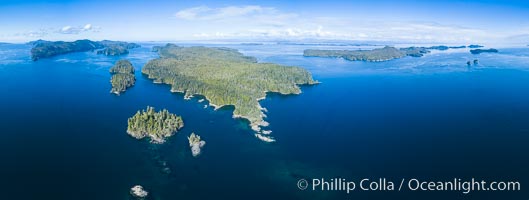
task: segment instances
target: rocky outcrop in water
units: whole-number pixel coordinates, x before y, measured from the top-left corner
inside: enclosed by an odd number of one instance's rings
[[[130,190],[130,194],[135,198],[139,200],[143,200],[144,199],[148,196],[148,192],[140,185],[134,185]]]
[[[191,151],[193,156],[196,157],[201,154],[201,147],[202,149],[205,144],[205,141],[201,140],[200,136],[199,136],[194,133],[190,133],[192,134],[188,137],[190,148],[191,146]]]

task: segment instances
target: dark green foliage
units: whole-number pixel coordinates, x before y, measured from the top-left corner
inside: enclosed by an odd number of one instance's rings
[[[149,61],[141,71],[156,82],[172,85],[172,91],[184,92],[186,97],[196,94],[204,95],[213,104],[218,106],[231,105],[235,106],[234,116],[246,118],[250,121],[253,128],[258,130],[257,125],[264,125],[263,116],[258,100],[266,96],[266,91],[277,92],[284,94],[297,94],[301,92],[298,84],[316,84],[310,73],[305,69],[298,67],[290,67],[269,63],[257,63],[255,58],[246,56],[233,49],[225,48],[191,47],[181,47],[171,44],[161,47],[155,47],[154,50],[158,52],[161,58]]]
[[[87,40],[79,40],[72,42],[68,42],[58,41],[54,42],[41,40],[37,40],[29,43],[34,45],[31,51],[31,55],[33,62],[39,59],[46,58],[58,55],[76,52],[80,52],[91,51],[98,49],[109,47],[115,48],[112,50],[107,50],[111,53],[118,48],[123,48],[127,49],[139,47],[139,45],[132,43],[113,41],[103,40],[105,41],[98,42]],[[105,54],[104,50],[102,53]]]
[[[115,65],[111,68],[110,69],[110,73],[114,74],[115,73],[134,73],[135,71],[130,61],[128,60],[118,60]]]
[[[122,92],[123,92],[128,88],[134,85],[135,83],[135,78],[134,74],[130,74],[118,73],[111,76],[111,83],[112,87],[111,92],[118,95]]]
[[[165,109],[158,112],[155,111],[153,107],[148,106],[146,110],[142,110],[138,111],[135,115],[128,119],[127,133],[132,136],[138,139],[141,139],[145,137],[151,137],[151,142],[158,143],[163,143],[167,137],[171,136],[184,126],[183,121],[181,117],[174,114],[170,113]]]
[[[118,95],[122,92],[123,92],[128,88],[134,85],[135,83],[134,69],[130,61],[126,60],[120,60],[110,69],[110,73],[112,73],[111,81],[112,88],[111,92],[114,93]]]

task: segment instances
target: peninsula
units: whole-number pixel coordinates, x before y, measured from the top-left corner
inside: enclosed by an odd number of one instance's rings
[[[252,129],[258,134],[269,133],[260,130],[269,124],[263,120],[266,115],[262,112],[266,110],[260,106],[259,101],[265,98],[267,92],[276,92],[282,94],[301,94],[300,85],[312,85],[318,83],[305,68],[285,66],[271,63],[258,63],[255,57],[245,56],[234,49],[194,46],[196,47],[181,47],[170,43],[165,46],[152,48],[159,53],[160,58],[151,60],[142,68],[142,72],[157,83],[171,84],[171,91],[184,93],[186,99],[196,94],[203,95],[215,109],[228,105],[234,105],[233,117],[247,119]]]
[[[88,40],[78,40],[73,42],[55,41],[56,42],[41,40],[30,42],[28,44],[34,45],[31,50],[31,57],[33,61],[36,61],[43,58],[47,58],[59,55],[76,52],[80,52],[93,51],[99,49],[104,49],[100,54],[111,55],[117,55],[125,53],[128,53],[127,49],[136,48],[140,46],[136,44],[124,42],[104,40],[99,42]],[[123,51],[123,49],[127,50],[127,51]]]
[[[142,110],[138,111],[135,115],[128,119],[128,124],[127,133],[133,137],[137,139],[142,139],[146,137],[149,137],[153,143],[164,143],[166,138],[171,136],[184,126],[183,121],[181,117],[174,114],[170,113],[165,109],[158,112],[155,111],[153,107],[148,106],[146,110]]]
[[[130,61],[128,60],[120,60],[116,62],[116,64],[109,70],[112,75],[110,82],[111,82],[112,88],[110,92],[115,94],[118,95],[122,92],[123,92],[128,88],[134,85],[136,80],[134,75],[134,71],[135,71]]]

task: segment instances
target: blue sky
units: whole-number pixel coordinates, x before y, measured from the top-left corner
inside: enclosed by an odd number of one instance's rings
[[[82,1],[67,0],[29,1],[1,0],[0,8],[0,41],[9,42],[21,42],[38,39],[59,40],[91,39],[96,40],[106,39],[136,41],[216,40],[300,40],[304,39],[368,41],[384,41],[418,43],[444,43],[457,44],[480,43],[529,43],[529,2],[519,1],[505,1],[449,0],[433,2],[427,1],[399,1],[381,0],[359,1],[306,1],[186,1],[138,0],[120,1],[102,0]]]

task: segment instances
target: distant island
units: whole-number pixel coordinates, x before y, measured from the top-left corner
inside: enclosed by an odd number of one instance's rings
[[[425,55],[426,54],[430,53],[430,52],[429,48],[423,47],[408,47],[406,48],[400,48],[399,50],[403,52],[408,56],[417,57],[421,57]]]
[[[451,47],[445,46],[441,45],[443,46],[434,46],[426,48],[428,49],[432,49],[444,51],[445,50],[447,50]]]
[[[405,52],[393,47],[385,46],[387,47],[370,50],[318,50],[310,49],[304,50],[304,56],[309,57],[330,57],[343,58],[347,60],[354,61],[365,61],[378,62],[390,60],[406,56]]]
[[[253,43],[249,42],[251,43],[240,43],[240,45],[246,45],[251,46],[264,45],[263,43]]]
[[[109,56],[115,56],[119,55],[128,54],[129,53],[128,49],[122,46],[112,46],[105,48],[106,49],[99,50],[95,53],[100,54],[101,54]]]
[[[484,46],[478,45],[471,45],[467,46],[463,45],[459,46],[449,46],[439,45],[441,46],[437,46],[425,47],[423,48],[431,49],[440,50],[442,51],[450,49],[455,49],[472,48],[480,48]]]
[[[263,120],[267,116],[263,113],[265,109],[260,106],[259,101],[265,98],[267,92],[276,92],[282,94],[301,94],[300,85],[312,85],[318,83],[306,69],[298,67],[292,67],[269,63],[258,63],[255,57],[245,56],[234,49],[194,46],[196,47],[182,47],[172,44],[168,44],[165,46],[152,48],[159,53],[160,58],[151,60],[142,68],[142,73],[146,75],[156,83],[163,83],[171,85],[171,92],[183,92],[186,100],[196,94],[203,95],[215,109],[228,105],[234,105],[233,117],[247,119],[250,123],[251,128],[259,134],[267,134],[268,132],[260,129],[269,124]]]
[[[125,42],[104,40],[99,42],[88,40],[78,40],[73,42],[55,41],[56,42],[42,40],[38,40],[27,43],[33,46],[31,50],[31,57],[33,61],[36,61],[43,58],[47,58],[59,55],[76,52],[80,52],[91,51],[99,49],[104,49],[97,52],[98,54],[113,55],[120,55],[125,53],[129,53],[127,49],[136,48],[140,45],[133,43],[129,43]]]
[[[481,48],[485,46],[480,45],[476,45],[474,44],[472,45],[467,46],[470,48]]]
[[[444,51],[450,49],[456,49],[467,48],[467,46],[448,46],[440,45],[442,46],[420,47],[415,47],[397,48],[389,46],[385,46],[384,48],[377,48],[370,50],[329,50],[307,49],[303,51],[303,56],[308,57],[325,57],[342,58],[351,61],[357,61],[380,62],[387,61],[404,57],[408,56],[415,57],[421,57],[426,54],[430,53],[430,50],[435,50]]]
[[[500,52],[496,49],[491,48],[489,49],[473,49],[469,51],[473,54],[489,53],[495,53]]]
[[[359,43],[344,43],[343,41],[329,42],[297,42],[279,41],[281,42],[276,42],[276,44],[283,45],[291,45],[310,46],[382,46],[380,45],[375,44]]]
[[[166,138],[171,136],[184,126],[183,121],[181,117],[174,114],[170,113],[165,109],[158,112],[155,111],[153,107],[148,106],[146,110],[142,110],[138,111],[135,115],[128,119],[127,133],[133,137],[137,139],[142,139],[146,137],[149,137],[153,143],[164,143]]]
[[[134,74],[135,71],[134,68],[129,60],[120,60],[116,62],[116,64],[111,68],[110,69],[110,73],[112,74],[111,81],[110,81],[112,86],[111,93],[118,95],[122,92],[123,92],[128,88],[134,85],[136,80]]]
[[[351,61],[359,61],[380,62],[400,58],[407,56],[420,57],[429,52],[428,48],[420,47],[414,47],[404,48],[398,49],[394,47],[387,46],[383,48],[379,48],[371,50],[318,50],[310,49],[304,50],[304,56],[309,57],[327,57],[342,58]]]

